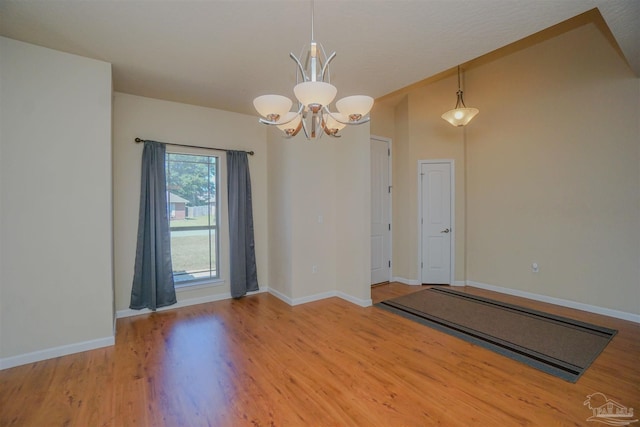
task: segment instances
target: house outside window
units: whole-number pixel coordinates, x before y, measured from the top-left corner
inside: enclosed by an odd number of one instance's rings
[[[191,155],[172,153],[167,153],[166,172],[168,205],[169,210],[173,275],[176,286],[188,285],[219,278],[219,236],[218,229],[219,207],[217,202],[218,164],[219,158],[214,156]]]

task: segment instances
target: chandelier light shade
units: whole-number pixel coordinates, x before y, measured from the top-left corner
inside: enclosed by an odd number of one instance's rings
[[[301,115],[296,112],[287,112],[276,126],[281,130],[285,132],[285,135],[289,136],[298,132],[301,125]]]
[[[292,101],[286,97],[278,95],[264,95],[253,99],[254,106],[259,113],[271,121],[277,121],[289,111],[292,105]]]
[[[457,127],[466,126],[479,112],[478,108],[470,108],[465,105],[463,98],[463,92],[460,85],[460,69],[459,65],[457,70],[458,76],[458,82],[457,101],[454,109],[445,112],[441,117],[452,125]]]
[[[342,129],[346,126],[349,120],[348,116],[343,114],[334,112],[330,112],[324,116],[325,118],[325,123],[323,127],[326,133],[332,136],[336,136],[337,132]]]
[[[340,113],[348,117],[350,121],[358,121],[370,111],[373,105],[373,100],[371,97],[362,95],[356,95],[343,98],[336,102],[336,107]]]
[[[304,48],[300,57],[303,61],[290,52],[290,57],[296,64],[296,84],[293,89],[298,105],[295,111],[290,111],[293,103],[289,98],[279,95],[263,95],[254,99],[254,106],[261,117],[259,122],[268,125],[273,125],[283,131],[286,137],[296,136],[302,128],[307,139],[319,138],[324,134],[334,137],[339,137],[338,132],[348,125],[356,125],[365,123],[370,120],[369,114],[374,102],[373,98],[363,95],[348,96],[337,101],[335,107],[339,112],[331,112],[329,108],[337,94],[337,88],[331,84],[329,64],[336,56],[335,52],[327,56],[322,45],[314,40],[314,4],[311,0],[311,43]]]
[[[334,100],[337,93],[337,88],[329,83],[314,81],[308,81],[297,84],[294,88],[294,93],[297,99],[301,104],[310,109],[319,108],[323,106],[328,105]]]

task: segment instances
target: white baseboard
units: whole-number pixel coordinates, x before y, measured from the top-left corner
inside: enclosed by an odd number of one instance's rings
[[[408,285],[422,285],[422,283],[418,280],[412,279],[408,279],[401,277],[400,277],[397,276],[392,278],[392,281],[397,282]]]
[[[297,305],[304,304],[329,298],[337,296],[336,291],[329,291],[297,298],[294,298],[291,305],[295,306]]]
[[[296,305],[293,303],[293,299],[287,296],[273,288],[269,288],[268,291],[269,293],[287,304],[291,306]]]
[[[528,292],[509,288],[501,287],[473,281],[467,281],[466,285],[510,295],[522,297],[534,300],[594,313],[630,321],[636,323],[640,323],[640,315],[602,307],[591,305],[569,300],[538,294]]]
[[[291,306],[293,306],[321,300],[332,297],[338,297],[352,303],[364,307],[372,306],[372,299],[360,299],[342,292],[336,291],[329,291],[298,298],[291,298],[274,289],[269,288],[269,293]]]
[[[372,299],[361,299],[338,291],[336,293],[338,297],[352,303],[362,307],[367,307],[372,306]]]
[[[170,306],[162,307],[158,308],[157,311],[163,311],[200,304],[228,299],[232,298],[229,292],[222,293],[195,298],[180,300],[177,303]],[[117,318],[121,318],[134,316],[151,313],[154,311],[144,308],[146,309],[137,310],[129,309],[119,310],[115,313]],[[254,292],[247,292],[247,295],[252,295],[265,292],[268,292],[268,288],[266,287]]]
[[[466,282],[464,281],[453,281],[455,282],[450,285],[452,286],[466,286]]]
[[[115,345],[115,336],[106,337],[77,343],[55,347],[19,355],[0,359],[0,370],[6,369],[22,365],[80,352],[111,346]]]

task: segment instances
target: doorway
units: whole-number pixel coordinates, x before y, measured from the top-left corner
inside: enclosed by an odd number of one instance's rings
[[[420,231],[419,248],[419,270],[422,284],[450,284],[454,283],[455,259],[455,230],[453,226],[455,213],[454,204],[454,193],[455,189],[454,180],[454,160],[427,160],[419,161],[419,227]]]
[[[372,136],[370,140],[371,146],[371,285],[389,281],[391,277],[391,152],[391,140]]]

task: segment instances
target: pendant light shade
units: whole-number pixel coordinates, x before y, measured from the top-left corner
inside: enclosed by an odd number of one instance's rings
[[[441,117],[452,125],[457,127],[466,126],[479,112],[478,108],[466,107],[463,98],[463,92],[460,86],[460,68],[458,65],[458,82],[457,101],[454,109],[445,112]]]
[[[470,122],[479,112],[478,108],[459,107],[457,103],[455,108],[448,111],[440,116],[445,120],[454,126],[459,127],[464,126]],[[460,90],[458,94],[461,105],[465,105],[461,100],[462,92]]]

